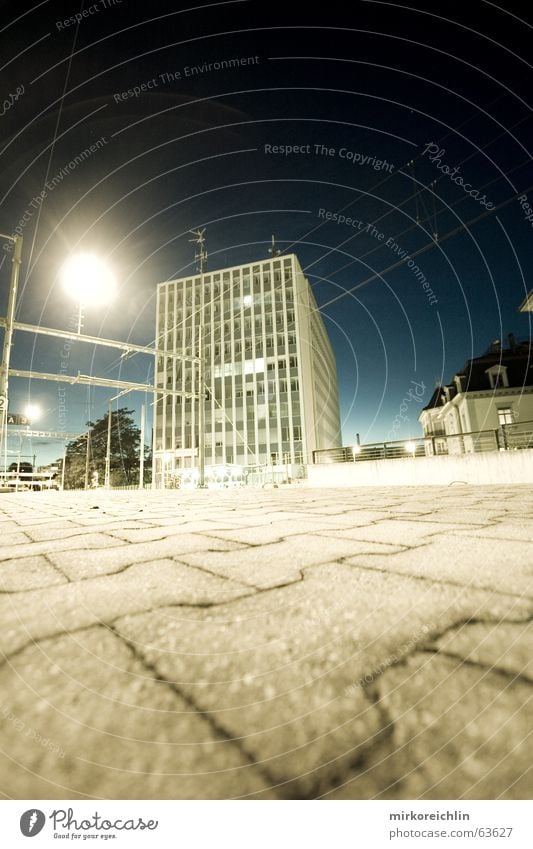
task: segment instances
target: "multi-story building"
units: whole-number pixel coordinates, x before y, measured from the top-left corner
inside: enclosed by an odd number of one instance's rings
[[[421,412],[419,418],[424,430],[424,436],[431,438],[437,453],[460,453],[484,449],[493,442],[498,446],[507,448],[510,435],[515,446],[524,447],[533,428],[533,351],[530,340],[518,343],[510,333],[508,347],[503,347],[500,340],[495,340],[484,354],[468,361],[447,386],[437,386],[428,404]],[[487,435],[485,441],[479,436],[480,432]],[[495,434],[494,440],[488,438],[490,434]]]
[[[154,445],[156,484],[166,476],[198,467],[199,428],[198,424],[199,366],[191,358],[198,355],[200,334],[203,340],[205,379],[205,462],[208,475],[210,467],[280,465],[295,467],[311,462],[313,449],[339,446],[341,438],[336,368],[333,351],[314,297],[295,254],[203,273],[203,322],[201,313],[202,277],[197,274],[159,284],[157,292],[157,346],[170,353],[157,361]],[[183,394],[165,394],[165,390]]]

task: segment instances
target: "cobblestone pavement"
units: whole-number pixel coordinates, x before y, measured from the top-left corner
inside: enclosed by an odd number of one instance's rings
[[[0,789],[7,798],[297,798],[360,799],[527,798],[532,795],[531,751],[526,742],[531,731],[533,570],[533,491],[526,486],[327,490],[297,487],[210,492],[28,493],[1,495],[0,631]]]

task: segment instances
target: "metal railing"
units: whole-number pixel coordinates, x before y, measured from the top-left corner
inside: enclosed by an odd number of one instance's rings
[[[401,459],[450,455],[460,455],[496,451],[521,450],[533,447],[533,420],[503,425],[499,428],[456,434],[435,433],[427,436],[387,442],[373,443],[329,449],[321,449],[313,451],[313,462],[317,464],[373,461],[385,459]]]

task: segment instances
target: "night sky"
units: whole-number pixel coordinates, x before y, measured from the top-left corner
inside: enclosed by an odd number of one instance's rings
[[[533,209],[531,27],[522,2],[413,2],[406,4],[357,0],[349,4],[320,4],[320,10],[252,0],[199,4],[182,10],[172,2],[133,3],[104,0],[79,4],[47,0],[33,4],[2,3],[1,232],[22,231],[24,246],[17,320],[71,330],[77,309],[64,295],[58,273],[68,254],[85,249],[107,259],[120,284],[112,305],[86,310],[84,332],[148,345],[154,342],[156,284],[194,271],[194,250],[188,230],[206,226],[210,270],[267,257],[272,233],[282,252],[296,252],[310,282],[337,355],[344,443],[351,445],[357,432],[364,443],[422,433],[416,417],[438,381],[448,381],[469,357],[481,354],[494,339],[530,338],[530,320],[517,309],[532,284],[533,214],[527,221],[527,202]],[[10,379],[10,411],[21,411],[29,399],[45,410],[36,427],[75,432],[105,413],[112,389],[66,388],[66,416],[58,412],[58,384]],[[115,352],[75,343],[68,353],[68,370],[142,382],[153,380],[153,358],[138,355],[125,361]],[[61,369],[63,341],[17,332],[11,366],[55,373]],[[45,462],[61,455],[62,445],[36,441],[23,449]],[[1,315],[5,315],[11,253],[1,249]],[[394,425],[402,400],[414,385],[418,390],[400,428]],[[120,403],[136,410],[153,398],[133,393]],[[76,156],[93,149],[72,167]]]

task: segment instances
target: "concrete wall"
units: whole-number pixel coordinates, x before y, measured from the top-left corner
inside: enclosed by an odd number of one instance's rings
[[[498,484],[533,483],[533,450],[528,449],[519,451],[492,452],[454,456],[443,456],[423,458],[413,458],[347,463],[308,465],[308,485],[313,486],[338,486],[343,487],[380,486],[446,485],[456,482],[463,482],[471,484]]]

